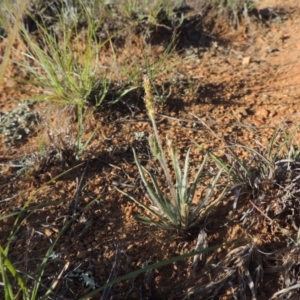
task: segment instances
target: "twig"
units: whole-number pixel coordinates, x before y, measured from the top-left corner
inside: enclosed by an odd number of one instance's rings
[[[19,195],[14,195],[14,196],[1,200],[0,199],[0,204],[2,202],[6,202],[11,200],[17,197]]]
[[[71,262],[67,261],[61,271],[57,277],[53,282],[51,285],[51,286],[47,292],[46,295],[49,295],[55,288],[59,282],[59,281],[61,278],[63,274],[68,268],[70,264],[70,263]]]
[[[109,283],[114,280],[117,276],[118,275],[119,267],[120,250],[119,245],[116,245],[115,259],[110,273],[109,277],[107,281],[107,283]],[[113,285],[111,285],[104,290],[102,295],[101,300],[105,300],[108,299],[112,286]]]
[[[73,216],[75,215],[77,210],[78,204],[79,195],[80,195],[83,185],[84,180],[87,170],[91,157],[89,157],[87,161],[83,172],[78,185],[77,189],[75,193],[75,201],[73,211]]]
[[[290,236],[289,235],[287,231],[285,229],[281,228],[281,226],[274,220],[273,220],[262,211],[255,203],[250,200],[249,201],[256,210],[258,211],[266,218],[272,223],[270,224],[275,224],[276,227],[279,228],[282,233],[286,236],[296,245],[297,245],[296,241]]]

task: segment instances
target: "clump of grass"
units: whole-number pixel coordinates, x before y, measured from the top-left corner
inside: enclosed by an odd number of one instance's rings
[[[227,15],[231,21],[233,25],[238,27],[240,23],[241,16],[243,16],[249,24],[249,13],[254,7],[254,1],[250,0],[210,0],[211,5],[214,7],[219,11],[221,15]]]
[[[103,71],[99,65],[99,51],[103,45],[97,43],[96,32],[99,25],[91,19],[88,11],[82,6],[87,24],[87,29],[81,36],[78,31],[78,20],[74,19],[70,21],[70,17],[64,14],[60,15],[60,20],[61,36],[57,35],[52,27],[48,28],[44,26],[43,22],[37,22],[39,34],[39,40],[35,40],[29,30],[24,25],[21,31],[21,35],[26,46],[26,52],[22,63],[18,62],[26,71],[30,79],[26,82],[29,86],[33,86],[43,93],[32,96],[34,100],[51,102],[57,105],[73,107],[76,114],[77,126],[76,142],[72,144],[74,149],[71,149],[77,158],[81,155],[94,134],[87,139],[87,142],[83,141],[84,127],[84,112],[87,105],[92,101],[95,107],[99,107],[104,99],[107,91],[105,87],[104,81]]]
[[[121,193],[126,195],[144,209],[147,215],[141,216],[137,216],[137,220],[146,224],[155,226],[164,229],[183,230],[187,230],[198,224],[207,210],[218,203],[225,193],[226,189],[214,200],[207,207],[206,205],[209,198],[213,195],[219,178],[222,173],[222,170],[215,176],[210,187],[209,187],[206,195],[197,206],[193,203],[195,194],[197,190],[197,186],[200,184],[207,158],[206,154],[192,183],[190,183],[188,179],[190,159],[189,158],[190,150],[188,150],[184,164],[183,173],[181,170],[180,163],[174,146],[170,140],[166,140],[169,154],[172,160],[176,181],[174,185],[171,174],[169,170],[166,157],[160,138],[155,119],[155,112],[150,82],[148,76],[144,75],[145,102],[147,110],[154,131],[154,135],[150,135],[149,140],[149,144],[154,157],[157,158],[164,172],[165,178],[170,194],[166,196],[159,185],[157,178],[145,169],[141,164],[134,149],[134,158],[151,204],[151,206],[147,206],[139,200],[125,192],[118,189]],[[147,179],[147,175],[151,179],[150,183]]]
[[[300,230],[297,226],[300,220],[299,216],[296,212],[299,206],[300,184],[299,186],[300,170],[300,153],[298,139],[299,124],[290,129],[283,123],[275,132],[266,148],[257,141],[257,149],[238,144],[227,146],[227,160],[217,157],[211,152],[205,151],[215,162],[230,178],[229,186],[229,190],[235,194],[234,199],[233,210],[235,213],[240,198],[243,198],[245,204],[245,199],[249,201],[250,208],[243,212],[240,219],[245,227],[249,229],[259,222],[269,222],[271,231],[275,228],[280,230],[286,240],[288,247],[290,244],[299,245]],[[246,161],[241,161],[233,149],[240,148],[249,153],[249,159]],[[285,230],[286,224],[291,224],[289,230]]]
[[[60,25],[63,29],[62,36],[57,36],[47,28],[39,25],[40,37],[42,42],[36,41],[27,29],[24,27],[21,33],[27,48],[26,54],[24,52],[25,61],[21,64],[28,73],[30,77],[29,83],[34,86],[40,87],[43,91],[43,95],[34,98],[37,100],[42,100],[67,105],[85,106],[89,95],[94,88],[98,86],[101,73],[101,69],[97,63],[99,59],[99,47],[95,41],[95,36],[96,28],[94,23],[89,23],[86,35],[83,42],[75,37],[79,35],[75,26],[71,27],[67,26],[64,18],[62,15]],[[82,43],[86,44],[83,48]]]
[[[286,245],[272,253],[262,252],[254,247],[248,249],[256,250],[251,256],[259,258],[251,263],[257,266],[255,273],[251,273],[251,269],[245,271],[241,269],[239,274],[247,275],[242,281],[246,281],[250,288],[254,286],[251,290],[253,299],[257,299],[256,290],[258,280],[261,276],[262,268],[261,262],[262,258],[269,263],[264,272],[283,276],[282,289],[274,294],[270,299],[274,299],[278,297],[286,297],[291,298],[296,295],[299,287],[299,278],[298,274],[299,262],[299,252],[300,230],[299,226],[300,218],[298,213],[300,189],[299,181],[300,175],[299,124],[291,127],[285,124],[281,124],[271,138],[266,147],[256,141],[258,147],[254,148],[239,144],[230,145],[226,146],[226,159],[221,159],[211,152],[203,150],[229,177],[229,191],[233,191],[235,195],[234,204],[235,213],[239,199],[243,199],[242,207],[251,206],[240,214],[239,219],[248,231],[250,236],[257,234],[257,224],[266,224],[273,241],[279,238],[274,235],[280,232],[285,239]],[[227,285],[235,278],[229,278],[235,274],[229,272],[223,279],[204,286],[193,288],[191,292],[211,293],[216,290],[225,286],[224,279]],[[242,161],[236,152],[236,148],[241,148],[249,154],[249,160]],[[249,285],[251,283],[249,275],[251,275],[253,284]],[[245,282],[241,286],[245,288]],[[256,276],[255,281],[252,274]],[[236,297],[241,298],[241,294]]]
[[[25,84],[36,87],[43,92],[33,97],[38,101],[45,101],[60,105],[73,107],[76,114],[77,126],[76,143],[72,143],[75,147],[73,152],[77,158],[84,152],[93,135],[83,142],[85,112],[87,106],[99,109],[105,103],[114,104],[123,98],[129,93],[139,87],[141,83],[136,80],[143,68],[147,69],[148,74],[151,74],[151,78],[158,76],[161,71],[165,73],[166,69],[162,70],[162,66],[172,53],[173,46],[172,42],[157,62],[149,61],[145,52],[144,62],[134,63],[135,70],[126,64],[118,64],[118,54],[112,42],[113,38],[124,32],[132,26],[125,22],[125,27],[110,35],[105,25],[109,26],[111,22],[101,9],[101,3],[94,1],[85,6],[86,1],[76,1],[70,6],[63,6],[58,10],[59,16],[59,23],[46,27],[47,22],[35,20],[38,28],[38,41],[25,26],[22,28],[21,35],[26,46],[23,63],[18,62],[26,71],[30,78]],[[109,68],[100,66],[99,62],[104,46],[110,46],[114,61]],[[114,15],[112,6],[107,7],[107,15]],[[108,37],[103,41],[99,42],[99,36],[105,33]],[[96,22],[95,18],[96,10],[101,14]],[[127,2],[122,2],[116,6],[123,7]],[[61,132],[61,127],[57,130],[52,128],[52,132]],[[129,108],[131,104],[125,103]],[[122,77],[121,82],[117,81]]]
[[[270,204],[274,198],[280,198],[279,206],[277,203],[276,213],[274,208],[274,215],[280,213],[292,204],[290,203],[296,201],[299,194],[297,182],[299,175],[299,157],[300,153],[296,135],[300,126],[298,124],[293,128],[288,130],[285,125],[281,125],[274,134],[266,148],[257,141],[258,149],[254,149],[240,144],[231,145],[227,147],[227,161],[217,157],[211,152],[205,151],[215,162],[232,180],[231,189],[235,191],[234,211],[238,201],[241,196],[252,199],[257,204],[265,203],[269,200],[268,211],[271,207]],[[235,153],[234,148],[241,148],[249,154],[249,160],[245,161],[240,160],[237,154]],[[255,209],[253,208],[244,215],[243,220]]]
[[[170,20],[174,9],[176,6],[176,1],[170,0],[164,1],[166,0],[162,0],[148,1],[150,0],[142,1],[137,1],[127,0],[122,2],[121,2],[120,6],[122,6],[122,10],[127,18],[132,19],[136,19],[142,21],[147,21],[153,24],[153,25],[157,25],[162,24],[166,20]]]
[[[237,247],[229,252],[222,261],[221,261],[210,270],[206,268],[199,273],[203,276],[210,274],[210,283],[197,286],[197,284],[188,289],[186,299],[191,296],[196,296],[201,294],[201,298],[205,299],[209,299],[217,297],[226,290],[232,290],[234,299],[247,299],[246,295],[248,294],[247,290],[250,291],[252,299],[258,299],[257,290],[263,277],[262,256],[255,244],[245,244],[247,245]]]
[[[9,280],[9,273],[13,276],[23,292],[24,297],[28,298],[28,294],[25,283],[23,277],[19,275],[15,268],[12,264],[8,257],[9,248],[7,247],[3,248],[0,244],[0,277],[2,282],[3,288],[3,296],[7,299],[15,299],[15,296],[13,292],[12,286]],[[9,34],[8,37],[8,44],[6,50],[4,54],[0,68],[0,83],[2,83],[4,76],[5,71],[7,66],[9,62],[9,58],[11,51],[13,47],[13,43],[18,33],[23,12],[24,12],[27,1],[23,1],[19,7],[18,11],[11,11],[12,14],[15,13],[14,18],[15,21],[10,31],[8,23],[10,22],[6,23],[7,19],[2,15],[7,11],[7,7],[9,7],[9,2],[4,0],[1,4],[1,28],[7,30]]]

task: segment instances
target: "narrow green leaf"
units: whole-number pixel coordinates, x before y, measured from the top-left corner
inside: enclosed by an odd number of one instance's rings
[[[192,222],[188,225],[191,227],[193,227],[196,225],[208,214],[211,209],[217,205],[224,196],[228,190],[227,188],[224,188],[220,195],[216,199],[211,202],[206,206],[204,211],[200,213],[196,214],[195,215],[194,219],[190,218],[190,222]]]
[[[183,174],[182,183],[181,190],[182,188],[181,194],[182,192],[182,199],[184,199],[184,202],[189,203],[187,202],[188,196],[188,180],[189,164],[190,148],[189,148],[187,152],[184,166],[184,170]]]
[[[145,216],[138,215],[134,217],[136,220],[147,225],[151,225],[159,228],[165,230],[174,230],[177,228],[175,227],[165,223],[161,222],[161,220],[159,221],[158,222],[152,219]]]
[[[164,198],[162,195],[162,192],[160,195],[156,194],[153,190],[151,186],[146,179],[144,172],[144,170],[141,165],[138,159],[134,149],[133,148],[134,158],[139,171],[141,177],[144,184],[146,188],[153,205],[157,206],[161,211],[167,210],[165,205],[164,204]],[[158,196],[162,196],[163,197],[161,198]]]
[[[140,201],[135,198],[129,194],[121,190],[116,187],[114,188],[124,195],[128,197],[144,209],[149,213],[153,215],[163,222],[164,220],[164,218],[159,214],[155,211],[149,207],[145,205]]]
[[[180,165],[176,151],[176,150],[172,144],[170,144],[169,147],[170,156],[171,156],[173,164],[175,174],[176,182],[176,199],[174,199],[174,204],[175,202],[177,206],[177,210],[180,211],[181,209],[181,205],[184,200],[182,197],[181,191],[182,179],[182,175]]]
[[[165,214],[167,218],[172,222],[170,223],[176,224],[178,218],[176,214],[176,209],[169,200],[168,201],[167,195],[163,195],[163,194],[159,188],[158,184],[155,178],[151,173],[146,170],[150,177],[154,186],[158,196],[157,199],[159,201],[154,203],[154,204],[161,212]]]
[[[203,170],[206,163],[207,157],[207,155],[205,155],[203,160],[201,164],[194,180],[190,188],[188,193],[186,202],[189,207],[192,203],[192,201],[193,201],[197,186],[199,184],[199,180]]]
[[[26,299],[28,298],[28,292],[25,281],[23,279],[19,273],[17,271],[11,262],[6,255],[6,250],[5,252],[1,245],[0,244],[0,254],[1,260],[3,264],[1,267],[3,269],[2,274],[4,274],[6,277],[7,283],[7,287],[10,288],[11,288],[11,286],[8,281],[8,279],[5,273],[6,272],[5,267],[9,270],[12,275],[17,282],[20,287],[21,288]]]
[[[223,171],[224,170],[220,170],[216,176],[215,177],[205,197],[201,202],[194,210],[192,214],[190,216],[190,221],[192,221],[197,216],[201,209],[205,206],[207,201],[210,197],[214,190],[218,180]]]
[[[9,281],[5,265],[4,264],[3,257],[1,253],[0,254],[0,269],[2,277],[4,293],[4,296],[6,300],[10,300],[15,299],[12,289],[11,283]]]

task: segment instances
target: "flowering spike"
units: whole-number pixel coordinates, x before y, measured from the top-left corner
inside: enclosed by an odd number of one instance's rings
[[[149,116],[153,121],[155,114],[153,104],[153,99],[151,87],[150,81],[148,76],[146,75],[144,75],[143,78],[143,84],[145,92],[145,98],[144,98],[147,110],[148,110]]]

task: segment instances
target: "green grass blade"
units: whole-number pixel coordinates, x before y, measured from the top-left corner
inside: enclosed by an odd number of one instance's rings
[[[6,269],[4,265],[3,258],[2,254],[0,252],[0,270],[3,283],[4,295],[5,300],[10,300],[15,299],[12,289],[12,287],[10,283],[8,278]]]
[[[11,286],[10,284],[7,277],[5,267],[8,269],[13,277],[17,282],[23,292],[25,299],[28,299],[28,292],[25,281],[23,279],[17,271],[11,262],[8,258],[6,252],[8,252],[4,250],[0,244],[0,252],[1,266],[1,270],[3,277],[6,281],[7,286],[6,287],[8,288],[8,292],[11,296],[12,292]]]

